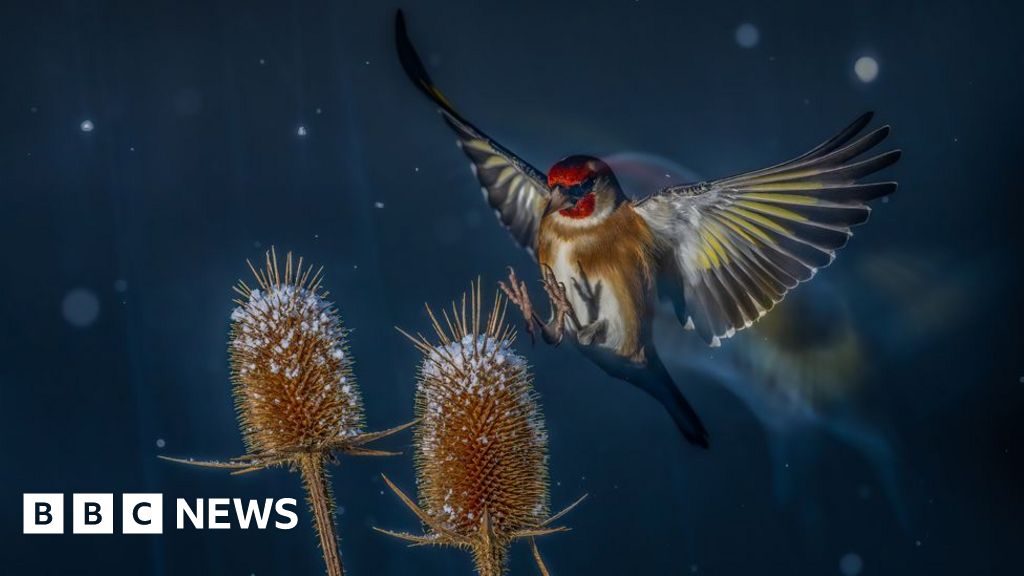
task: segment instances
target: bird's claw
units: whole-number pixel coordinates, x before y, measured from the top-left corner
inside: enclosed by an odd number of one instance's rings
[[[535,336],[538,325],[545,342],[552,345],[559,345],[564,337],[566,322],[571,322],[573,327],[579,327],[579,322],[574,309],[569,299],[565,285],[559,281],[550,267],[542,266],[542,285],[549,299],[551,310],[550,319],[546,322],[539,318],[536,314],[525,283],[518,279],[513,269],[509,267],[508,282],[499,282],[499,287],[509,300],[519,307],[526,321],[526,327],[531,339],[531,343],[535,343]]]
[[[550,267],[546,265],[542,267],[542,283],[551,305],[552,309],[552,319],[560,338],[561,334],[564,330],[564,326],[567,319],[571,319],[577,326],[578,324],[575,311],[567,295],[566,287],[563,283],[558,281],[553,271]]]
[[[575,311],[568,297],[565,285],[559,281],[550,267],[542,266],[542,283],[549,300],[551,308],[551,319],[543,325],[543,335],[547,343],[558,346],[563,339],[567,321],[572,323],[572,326],[578,328],[580,324]]]
[[[518,307],[519,307],[524,317],[528,334],[530,335],[531,343],[535,343],[534,311],[531,300],[525,283],[519,280],[512,267],[508,267],[508,283],[499,281],[499,287],[508,299]]]

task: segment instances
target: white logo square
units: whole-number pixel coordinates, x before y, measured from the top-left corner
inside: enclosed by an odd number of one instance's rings
[[[162,509],[163,495],[158,493],[138,494],[127,494],[122,495],[122,534],[162,534],[163,522]]]
[[[23,534],[63,534],[63,493],[39,493],[31,494],[25,493],[23,497]]]
[[[114,502],[113,494],[85,494],[74,493],[73,497],[72,524],[74,534],[112,534],[114,530]]]

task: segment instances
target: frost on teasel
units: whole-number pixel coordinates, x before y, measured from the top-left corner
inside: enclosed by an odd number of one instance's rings
[[[467,548],[473,553],[478,573],[487,576],[503,575],[508,545],[515,539],[542,535],[566,530],[549,526],[565,512],[550,517],[547,434],[528,364],[513,348],[516,332],[504,322],[505,304],[497,295],[486,321],[482,316],[480,286],[473,286],[468,301],[464,294],[461,305],[441,312],[441,320],[427,307],[436,335],[436,342],[419,335],[410,337],[423,355],[418,374],[414,439],[419,504],[414,503],[392,484],[388,483],[429,529],[425,536],[384,531],[413,543],[447,545]]]
[[[240,296],[232,313],[229,351],[233,388],[238,418],[248,453],[224,462],[160,457],[167,460],[199,466],[232,470],[236,475],[274,466],[286,466],[301,473],[328,576],[344,576],[334,519],[335,506],[326,468],[339,454],[384,456],[395,454],[363,447],[368,443],[410,427],[412,423],[379,432],[365,433],[363,404],[352,371],[352,360],[347,347],[347,333],[334,306],[321,286],[321,270],[304,267],[301,257],[296,263],[289,252],[281,269],[274,249],[267,253],[264,269],[249,266],[255,278],[255,288],[241,280],[235,289]]]
[[[347,344],[347,333],[334,306],[321,286],[321,272],[303,266],[301,258],[294,267],[289,253],[283,272],[269,255],[265,270],[252,269],[258,285],[252,288],[242,281],[235,289],[241,296],[232,315],[230,354],[235,400],[241,426],[250,452],[265,453],[285,448],[320,446],[361,434],[364,422],[362,400],[351,369],[352,363]]]
[[[484,511],[489,512],[495,532],[504,533],[535,526],[547,518],[549,511],[547,451],[547,437],[542,416],[525,359],[513,351],[507,334],[454,334],[455,339],[433,346],[422,361],[416,399],[416,415],[421,421],[413,432],[420,504],[429,515],[454,533],[477,532]]]

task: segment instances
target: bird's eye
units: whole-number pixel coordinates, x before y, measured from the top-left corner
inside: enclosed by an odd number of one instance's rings
[[[594,211],[596,204],[596,196],[592,193],[587,193],[576,199],[573,207],[561,210],[560,213],[564,216],[571,218],[584,218],[590,216]]]

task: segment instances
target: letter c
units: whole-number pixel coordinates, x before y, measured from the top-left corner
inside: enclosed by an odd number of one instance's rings
[[[142,507],[151,508],[151,504],[148,502],[139,502],[133,509],[133,517],[136,523],[140,525],[148,525],[152,524],[152,519],[148,519],[144,520],[139,516],[139,512]]]

